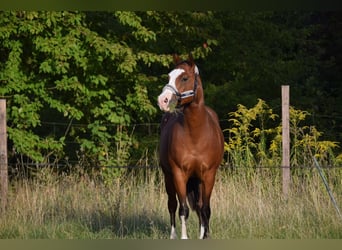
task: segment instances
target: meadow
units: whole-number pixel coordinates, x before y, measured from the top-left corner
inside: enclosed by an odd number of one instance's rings
[[[338,206],[342,208],[342,154],[336,154],[340,148],[337,142],[322,140],[322,134],[313,126],[302,124],[309,113],[291,108],[291,184],[286,197],[282,191],[281,147],[281,128],[278,124],[277,117],[264,101],[260,100],[252,109],[239,104],[237,111],[230,114],[232,126],[224,131],[225,135],[229,134],[225,147],[224,163],[218,171],[216,181],[211,199],[212,214],[210,224],[212,239],[342,239],[342,219],[339,215],[313,162],[315,158],[323,168],[324,175]],[[36,169],[28,176],[17,175],[9,181],[8,208],[0,213],[0,239],[168,239],[170,230],[167,200],[162,172],[158,165],[157,153],[153,150],[151,154],[144,153],[139,164],[130,169],[105,168],[97,169],[81,164],[70,166],[69,170],[60,172],[57,167],[44,167]],[[199,232],[197,215],[191,211],[188,223],[188,234],[191,239],[197,239]],[[178,234],[180,223],[177,219]],[[149,169],[143,166],[156,166]],[[125,156],[131,156],[125,151]]]
[[[169,239],[169,217],[167,209],[167,200],[162,173],[159,168],[146,169],[137,167],[114,179],[110,184],[106,183],[95,173],[85,173],[81,170],[65,175],[56,174],[53,169],[45,168],[37,172],[35,178],[19,179],[11,182],[7,210],[0,215],[0,239]],[[338,215],[318,174],[315,169],[305,169],[301,177],[297,174],[292,176],[291,188],[287,198],[283,196],[281,189],[281,169],[239,169],[221,168],[218,172],[211,202],[212,214],[210,226],[212,239],[342,239],[342,220]],[[342,170],[337,167],[326,172],[333,194],[341,207],[342,191],[341,184]],[[189,238],[198,239],[198,222],[195,212],[191,212],[188,223]],[[180,224],[178,219],[177,230]]]

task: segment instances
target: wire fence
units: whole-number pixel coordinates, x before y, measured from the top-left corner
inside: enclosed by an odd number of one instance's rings
[[[25,162],[9,162],[8,164],[9,168],[27,167],[40,168],[46,167],[65,168],[82,164],[77,160],[64,160],[62,159],[56,162],[45,163]],[[148,135],[156,139],[152,139],[148,142],[155,145],[156,149],[158,146],[160,130],[160,123],[152,122],[150,123],[139,123],[126,126],[133,130],[148,131]],[[52,134],[57,136],[61,131],[71,127],[80,128],[87,128],[89,124],[82,123],[68,122],[42,121],[41,124],[45,129],[50,131]],[[219,167],[222,169],[238,169],[242,170],[246,169],[279,169],[286,168],[280,165],[268,166],[257,165],[253,166],[234,166],[230,164],[224,164]],[[122,169],[155,169],[161,167],[157,164],[150,164],[146,165],[138,164],[127,164],[129,165],[113,166],[105,166],[105,168]],[[342,116],[332,116],[315,114],[312,122],[317,118],[324,119],[329,119],[342,120]],[[312,164],[297,166],[291,166],[291,169],[313,169],[315,166],[312,161]],[[322,165],[322,169],[342,169],[342,166],[328,165]],[[73,140],[66,140],[65,145],[74,145],[76,148],[80,143]],[[222,129],[225,129],[228,123],[228,119],[221,119],[220,121]],[[336,134],[336,141],[342,143],[342,125],[341,127],[341,132]],[[135,163],[140,160],[131,158],[129,162]],[[114,124],[104,124],[104,126],[113,127],[118,126]],[[225,139],[227,141],[229,137],[228,133],[224,133]],[[93,168],[102,168],[104,167],[95,165]]]
[[[291,167],[285,166],[262,166],[258,165],[252,166],[236,166],[225,164],[223,164],[219,166],[219,168],[224,169],[280,169],[284,168],[297,169],[314,169],[315,165],[289,166]],[[15,167],[19,166],[24,167],[38,167],[36,168],[51,167],[59,168],[72,167],[78,165],[80,165],[80,163],[76,162],[73,162],[69,163],[11,163],[7,165],[10,167]],[[160,165],[123,165],[119,166],[93,166],[93,168],[103,168],[124,169],[149,169],[160,168]],[[322,165],[321,168],[326,169],[342,169],[342,166],[338,165],[339,166],[331,165]]]

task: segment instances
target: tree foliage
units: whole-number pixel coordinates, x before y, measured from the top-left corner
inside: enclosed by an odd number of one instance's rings
[[[191,21],[201,19],[192,13],[178,14],[151,12],[140,13],[120,11],[114,12],[36,12],[16,11],[14,12],[0,12],[1,29],[0,34],[1,46],[0,83],[0,95],[8,100],[9,138],[13,145],[15,152],[28,157],[34,161],[41,162],[53,159],[57,160],[68,154],[66,140],[78,142],[81,147],[72,149],[88,157],[92,164],[109,165],[124,164],[129,157],[126,148],[133,144],[129,124],[150,121],[155,117],[157,111],[154,99],[159,87],[158,78],[162,68],[165,72],[171,61],[171,54],[164,52],[163,48],[157,45],[161,39],[161,46],[167,47],[170,39],[164,35],[173,33],[172,29],[178,28],[191,29],[196,28],[196,21],[190,27]],[[52,131],[44,129],[42,122],[57,122],[69,124],[64,131]],[[190,44],[183,51],[194,51],[197,56],[201,54],[196,45]],[[188,28],[182,26],[184,22],[188,24]],[[188,36],[193,38],[189,32]]]
[[[35,162],[57,161],[65,157],[78,158],[92,166],[122,165],[127,163],[133,152],[143,145],[144,132],[136,134],[132,125],[139,123],[159,122],[160,116],[156,104],[156,98],[165,82],[172,60],[172,53],[185,55],[191,52],[196,59],[203,79],[207,104],[215,109],[222,120],[239,104],[250,106],[260,98],[266,101],[275,111],[279,108],[280,84],[291,84],[291,103],[303,110],[308,110],[313,114],[341,116],[342,103],[339,97],[342,90],[340,82],[342,78],[340,51],[342,47],[341,16],[338,12],[323,13],[319,12],[192,12],[188,11],[174,12],[150,11],[79,12],[59,11],[0,11],[0,97],[8,100],[8,131],[11,152]],[[316,119],[318,124],[331,130],[326,135],[338,136],[341,132],[337,118],[328,120]],[[53,129],[46,125],[51,123],[65,124]]]

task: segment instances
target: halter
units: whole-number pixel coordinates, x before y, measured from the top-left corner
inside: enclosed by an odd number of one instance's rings
[[[194,86],[193,90],[188,90],[180,93],[178,90],[171,85],[169,84],[165,85],[162,91],[163,93],[164,91],[164,90],[168,89],[176,96],[177,102],[177,106],[175,107],[179,108],[182,106],[181,103],[182,100],[189,97],[193,97],[195,96],[198,83],[197,78],[198,73],[195,73],[195,77]],[[192,102],[194,98],[191,98],[193,99],[189,102],[188,102],[184,104],[190,103]]]

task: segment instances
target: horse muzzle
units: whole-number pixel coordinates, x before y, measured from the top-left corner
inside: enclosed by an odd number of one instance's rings
[[[168,91],[165,91],[161,93],[158,98],[158,104],[161,110],[167,112],[171,112],[176,108],[178,101],[174,94],[172,92]]]
[[[194,89],[186,91],[179,93],[173,86],[169,84],[165,85],[161,94],[159,95],[158,100],[158,104],[161,110],[165,111],[166,112],[172,112],[177,108],[179,108],[185,104],[189,103],[193,101],[195,95],[195,91],[197,87],[197,81],[195,81]]]

